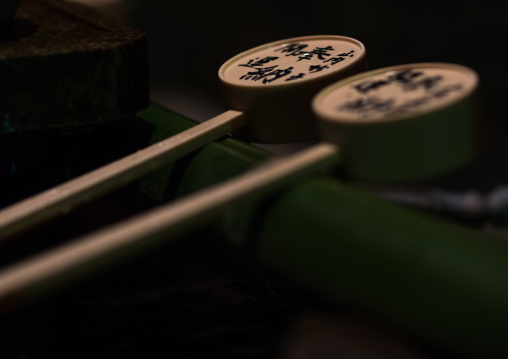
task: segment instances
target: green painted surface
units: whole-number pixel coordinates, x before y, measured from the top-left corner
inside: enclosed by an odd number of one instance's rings
[[[227,138],[211,143],[195,153],[185,157],[174,163],[162,168],[152,175],[141,180],[140,189],[142,193],[157,201],[164,201],[193,192],[237,175],[251,168],[260,161],[269,157],[270,153],[257,148],[242,141]],[[158,142],[193,126],[198,123],[168,110],[156,104],[152,104],[137,116],[157,127],[151,138],[150,144]]]
[[[329,299],[355,306],[379,316],[432,345],[472,358],[505,358],[508,350],[504,343],[508,328],[508,285],[508,251],[505,245],[491,241],[479,233],[412,212],[374,197],[330,178],[321,178],[295,186],[282,193],[265,212],[264,219],[257,230],[258,252],[262,259],[280,269],[305,286],[313,289]]]

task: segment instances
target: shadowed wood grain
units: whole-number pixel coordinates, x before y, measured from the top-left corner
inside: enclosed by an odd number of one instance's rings
[[[136,113],[148,105],[148,89],[147,48],[145,32],[125,26],[96,11],[79,4],[56,0],[43,1],[37,0],[23,0],[11,25],[0,33],[0,97],[2,101],[0,107],[0,134],[5,133],[40,130],[54,128],[67,129],[119,120]]]

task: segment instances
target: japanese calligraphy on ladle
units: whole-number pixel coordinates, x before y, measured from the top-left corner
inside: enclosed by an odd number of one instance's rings
[[[428,111],[444,105],[461,96],[470,86],[470,78],[465,74],[453,69],[443,68],[439,69],[431,68],[407,68],[394,71],[390,71],[352,82],[338,88],[329,99],[333,104],[334,111],[345,119],[369,121],[382,119],[400,118],[424,111]]]
[[[353,43],[329,39],[324,40],[311,40],[284,44],[250,53],[239,59],[229,68],[228,79],[238,83],[265,86],[271,84],[282,84],[318,76],[344,67],[351,63],[353,58],[362,51]]]

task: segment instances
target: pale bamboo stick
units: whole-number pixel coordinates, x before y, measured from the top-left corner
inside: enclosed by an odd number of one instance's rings
[[[283,159],[273,159],[267,163],[238,177],[161,207],[150,211],[132,219],[81,238],[0,272],[0,312],[7,311],[13,307],[22,305],[49,293],[63,285],[118,262],[124,260],[152,247],[175,240],[178,236],[222,215],[226,210],[243,201],[268,195],[299,177],[338,164],[339,154],[337,147],[330,144],[322,143]]]
[[[181,157],[215,140],[228,134],[246,123],[242,112],[230,110],[183,132],[102,167],[8,207],[0,212],[0,242],[25,229],[51,219],[80,205],[138,179],[152,171]]]

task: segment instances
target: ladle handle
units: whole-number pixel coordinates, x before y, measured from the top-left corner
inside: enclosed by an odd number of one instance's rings
[[[23,305],[68,283],[133,256],[138,256],[143,251],[176,239],[182,233],[219,217],[233,206],[250,199],[256,199],[270,194],[298,178],[335,165],[339,160],[338,148],[333,145],[322,143],[285,158],[272,160],[261,166],[240,176],[177,201],[144,213],[135,218],[73,241],[55,250],[47,252],[0,272],[0,313],[8,311],[14,306]]]
[[[176,135],[79,177],[52,188],[0,211],[0,243],[19,232],[69,211],[79,205],[112,191],[140,178],[148,173],[230,133],[244,124],[245,120],[242,112],[230,110]]]

